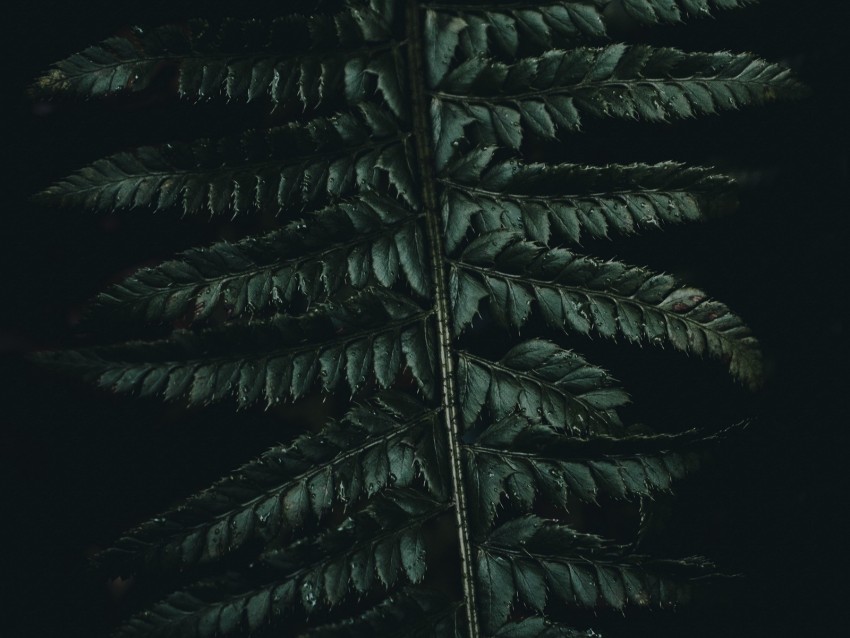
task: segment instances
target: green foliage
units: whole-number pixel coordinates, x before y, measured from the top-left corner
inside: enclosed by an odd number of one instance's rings
[[[459,403],[464,422],[470,426],[476,423],[485,405],[491,418],[502,419],[517,410],[529,418],[541,417],[554,426],[567,429],[578,435],[607,433],[612,430],[620,432],[620,423],[613,409],[628,403],[628,396],[620,388],[613,387],[615,382],[606,371],[591,365],[575,353],[564,350],[553,343],[535,339],[523,342],[514,347],[498,361],[492,361],[463,350],[458,351]]]
[[[628,604],[639,606],[657,605],[668,606],[687,601],[690,587],[681,583],[684,574],[700,571],[705,565],[700,559],[672,561],[659,561],[632,554],[623,554],[621,549],[595,536],[578,533],[566,526],[530,515],[507,522],[476,543],[477,573],[482,592],[482,605],[487,611],[484,616],[492,632],[502,627],[507,620],[513,601],[518,598],[542,614],[545,610],[548,594],[559,597],[567,604],[594,609],[608,607],[621,610]],[[552,549],[557,548],[561,551],[553,556]]]
[[[449,488],[440,456],[445,447],[444,433],[438,426],[438,414],[403,394],[383,394],[371,404],[353,407],[341,422],[331,422],[315,434],[303,435],[288,445],[273,448],[182,505],[127,533],[99,557],[101,565],[126,575],[141,570],[165,569],[177,571],[191,565],[210,563],[242,550],[247,545],[300,539],[337,504],[351,507],[383,490],[389,485],[408,488],[414,485],[417,476],[423,476],[431,493],[445,499]]]
[[[229,213],[237,215],[250,210],[277,210],[287,207],[313,210],[339,198],[377,189],[384,177],[410,205],[415,205],[417,198],[410,171],[411,156],[410,135],[399,130],[399,123],[389,113],[374,105],[361,103],[352,107],[352,111],[330,117],[318,117],[305,124],[293,123],[270,130],[248,132],[239,139],[203,140],[189,144],[170,144],[160,148],[145,147],[105,158],[48,188],[41,197],[59,203],[108,210],[136,207],[152,207],[156,210],[180,206],[186,214],[207,212],[211,215]]]
[[[583,116],[624,118],[657,121],[686,118],[768,101],[774,98],[777,88],[791,88],[796,84],[785,68],[745,54],[711,53],[685,53],[679,50],[616,44],[607,47],[549,51],[538,57],[521,58],[511,65],[481,57],[470,58],[434,83],[435,105],[449,122],[437,144],[442,147],[459,141],[459,124],[473,124],[482,141],[518,149],[528,135],[543,139],[556,139],[556,133],[580,129]]]
[[[476,513],[480,527],[491,526],[502,494],[507,494],[519,511],[530,511],[539,495],[544,496],[547,503],[554,504],[566,510],[569,498],[573,496],[582,501],[594,503],[600,494],[615,499],[630,499],[670,490],[672,480],[682,478],[699,464],[699,448],[716,438],[693,430],[676,435],[622,435],[618,437],[599,435],[579,438],[552,425],[532,421],[525,417],[512,415],[488,426],[475,440],[464,446],[463,453],[468,466],[469,489],[479,507]]]
[[[716,215],[735,206],[731,178],[708,169],[687,167],[673,162],[656,165],[603,166],[525,164],[515,159],[493,162],[497,147],[481,147],[461,156],[449,171],[452,177],[441,180],[444,186],[442,204],[447,250],[453,251],[473,227],[479,233],[514,227],[530,239],[546,244],[556,238],[579,246],[583,237],[604,238],[614,232],[627,235],[666,224],[696,221]],[[608,192],[613,182],[619,185],[615,191]],[[574,191],[564,193],[565,184]]]
[[[423,298],[428,292],[428,270],[423,253],[424,239],[414,213],[390,199],[371,194],[347,200],[259,237],[250,237],[235,243],[222,242],[206,248],[187,251],[178,259],[141,271],[99,296],[94,311],[124,313],[129,321],[168,322],[183,319],[191,323],[207,320],[216,310],[222,310],[231,318],[263,312],[271,307],[285,309],[300,292],[314,303],[325,301],[345,285],[360,289],[373,285],[391,288],[400,277]]]
[[[702,291],[684,286],[671,277],[611,261],[602,262],[558,248],[548,249],[523,239],[512,231],[501,230],[485,233],[468,244],[457,260],[450,259],[452,296],[456,332],[462,331],[481,299],[487,299],[493,316],[504,325],[520,328],[527,322],[535,303],[545,322],[556,328],[587,334],[592,330],[604,337],[622,336],[633,342],[647,341],[700,355],[706,354],[728,360],[730,374],[755,387],[760,379],[760,357],[749,329],[722,304],[709,300]]]
[[[134,330],[156,323],[167,336],[40,354],[42,361],[78,373],[111,390],[198,405],[225,401],[241,408],[297,401],[315,389],[349,403],[345,415],[262,455],[182,504],[124,534],[96,562],[107,576],[147,574],[174,584],[161,601],[122,624],[118,636],[229,636],[299,625],[312,636],[449,636],[527,638],[596,636],[593,630],[556,623],[560,606],[597,610],[680,604],[690,598],[693,578],[712,573],[710,564],[699,558],[657,559],[572,527],[566,509],[574,504],[649,500],[694,469],[722,432],[657,433],[624,422],[618,411],[631,400],[611,374],[576,353],[591,335],[620,341],[625,352],[646,344],[721,361],[734,379],[755,388],[761,377],[759,348],[748,328],[727,306],[668,275],[577,253],[584,241],[710,218],[735,207],[733,179],[716,170],[671,162],[600,166],[538,162],[535,143],[572,140],[587,119],[615,118],[659,122],[707,115],[796,96],[802,89],[787,69],[747,54],[697,53],[611,41],[623,28],[676,22],[750,4],[749,0],[599,0],[547,2],[427,2],[392,0],[338,0],[331,11],[270,21],[189,22],[110,39],[59,63],[32,87],[39,95],[92,97],[149,89],[163,69],[176,70],[181,99],[265,102],[289,119],[275,129],[247,131],[242,137],[138,148],[101,159],[44,190],[42,201],[106,211],[132,208],[232,216],[271,212],[280,224],[268,233],[187,251],[158,266],[141,270],[98,296],[91,316]],[[445,550],[447,523],[457,544],[459,593],[437,594],[429,583],[428,558]],[[475,333],[488,320],[505,331],[504,344],[486,347]]]

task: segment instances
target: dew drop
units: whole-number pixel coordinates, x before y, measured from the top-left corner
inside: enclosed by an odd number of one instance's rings
[[[305,607],[309,611],[315,607],[317,598],[313,587],[311,583],[305,582],[302,586],[302,599]]]

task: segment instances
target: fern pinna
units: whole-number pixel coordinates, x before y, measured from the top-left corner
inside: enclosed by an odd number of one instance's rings
[[[148,88],[164,68],[176,70],[181,98],[263,102],[292,120],[269,130],[251,130],[239,138],[147,147],[106,157],[49,187],[41,196],[48,201],[106,211],[125,208],[180,209],[186,214],[237,215],[272,211],[281,223],[267,234],[190,250],[154,268],[143,269],[100,295],[91,311],[113,323],[166,325],[168,337],[40,355],[113,390],[200,404],[226,400],[241,406],[297,401],[314,388],[352,397],[346,415],[267,452],[185,503],[126,533],[97,562],[109,575],[156,574],[179,589],[122,625],[117,636],[224,636],[294,625],[315,636],[399,635],[531,637],[596,635],[590,627],[569,625],[569,610],[675,605],[689,596],[691,582],[709,567],[698,558],[658,559],[569,526],[567,502],[650,498],[692,469],[717,433],[639,434],[617,415],[630,398],[611,375],[562,344],[581,347],[585,335],[660,346],[720,360],[747,387],[760,383],[759,349],[749,329],[724,305],[664,274],[579,254],[581,241],[702,219],[733,204],[731,178],[712,169],[672,163],[592,166],[534,161],[535,147],[555,140],[568,144],[589,121],[613,118],[658,122],[704,115],[796,95],[801,89],[786,69],[748,54],[700,53],[611,41],[611,30],[680,21],[750,4],[749,0],[422,1],[418,0],[342,0],[322,4],[315,13],[262,21],[191,22],[107,40],[59,63],[35,84],[36,92],[94,97]],[[457,532],[459,596],[426,587],[427,523],[449,519]],[[502,350],[483,349],[474,338],[482,314],[507,330]]]

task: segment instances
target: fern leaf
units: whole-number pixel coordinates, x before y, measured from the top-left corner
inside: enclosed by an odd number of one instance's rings
[[[232,634],[245,627],[254,631],[267,624],[272,613],[281,613],[278,604],[282,597],[272,588],[259,587],[249,581],[232,576],[198,583],[189,590],[175,592],[146,611],[131,618],[113,634],[118,638],[140,638],[146,636],[175,636],[183,633],[201,638]]]
[[[391,75],[397,71],[390,27],[393,15],[364,8],[349,8],[332,15],[288,16],[270,21],[229,19],[214,25],[202,20],[192,20],[185,27],[166,26],[147,31],[136,27],[131,37],[114,37],[61,61],[34,83],[33,91],[46,95],[73,94],[85,97],[97,97],[119,92],[145,90],[167,69],[176,68],[180,97],[201,100],[223,95],[229,100],[255,100],[264,96],[276,104],[301,103],[304,108],[315,108],[323,104],[344,100],[353,105],[367,98],[365,77]],[[404,95],[386,80],[377,84],[388,106],[399,116],[404,110]]]
[[[332,305],[301,318],[283,317],[242,325],[236,324],[201,332],[177,331],[167,341],[135,342],[63,353],[44,353],[42,359],[59,367],[73,370],[116,392],[146,396],[161,395],[170,400],[186,397],[189,405],[217,402],[236,395],[240,406],[248,406],[263,394],[269,404],[301,397],[320,379],[325,391],[333,391],[344,379],[354,391],[365,384],[372,372],[385,388],[401,373],[401,352],[422,390],[430,396],[433,390],[434,367],[427,346],[427,322],[430,312],[422,310],[413,302],[389,293],[368,291],[345,302]]]
[[[447,250],[454,251],[473,227],[479,234],[504,228],[513,229],[538,242],[548,244],[553,237],[580,244],[583,237],[608,238],[613,231],[627,236],[642,229],[703,219],[734,208],[736,201],[731,189],[733,178],[706,168],[694,168],[671,162],[653,165],[640,164],[597,167],[568,164],[555,165],[525,164],[517,160],[493,161],[494,147],[477,149],[459,158],[445,170],[442,210]],[[565,194],[565,184],[573,190]]]
[[[589,364],[581,357],[550,342],[533,338],[512,348],[500,361],[491,361],[466,351],[458,351],[459,400],[464,422],[470,426],[475,423],[485,405],[496,419],[501,419],[517,409],[530,418],[542,418],[553,425],[579,435],[619,432],[620,422],[614,410],[628,402],[627,393],[615,386],[616,382],[605,370]]]
[[[437,5],[439,13],[455,15],[466,24],[460,35],[458,46],[463,57],[474,57],[484,52],[507,59],[514,59],[520,49],[542,51],[583,41],[595,41],[607,39],[605,24],[599,8],[588,3],[564,2],[554,2],[543,4],[528,3],[526,7],[517,2],[501,7],[468,5],[456,7],[449,4]]]
[[[615,15],[617,11],[622,11],[631,18],[642,24],[651,25],[666,23],[679,23],[687,16],[700,17],[708,17],[719,11],[743,8],[754,3],[759,0],[618,0],[610,3],[612,10],[608,13]]]
[[[675,435],[575,438],[550,425],[533,422],[522,416],[511,415],[487,427],[474,442],[463,447],[470,477],[477,477],[470,487],[479,508],[479,522],[485,530],[491,525],[500,500],[504,494],[521,511],[530,512],[539,495],[547,501],[566,510],[569,494],[583,501],[594,503],[599,493],[615,499],[633,499],[670,491],[673,480],[680,479],[698,467],[702,448],[724,436],[726,432],[714,435],[692,430]]]
[[[308,614],[318,609],[336,606],[347,596],[349,578],[360,593],[366,593],[381,584],[387,588],[402,575],[410,582],[417,583],[423,578],[425,568],[420,525],[444,511],[447,507],[411,490],[399,490],[379,497],[336,529],[291,545],[284,550],[263,555],[263,567],[269,582],[260,585],[247,582],[232,585],[233,591],[227,591],[222,582],[203,583],[190,590],[179,592],[158,603],[148,612],[132,618],[117,634],[121,638],[133,638],[137,636],[164,636],[185,633],[201,638],[232,635],[247,631],[252,632],[268,624],[271,618],[297,605]]]
[[[417,475],[423,476],[431,493],[441,500],[447,497],[448,483],[441,464],[431,451],[445,446],[434,412],[402,394],[386,394],[371,402],[351,409],[342,422],[330,421],[318,433],[302,435],[289,445],[274,447],[208,489],[189,499],[178,508],[164,513],[128,532],[98,558],[101,566],[112,575],[128,575],[144,570],[166,568],[184,570],[196,564],[210,563],[251,546],[267,546],[271,543],[303,536],[315,522],[321,521],[335,504],[342,504],[348,509],[389,486],[398,488],[412,486]]]
[[[766,62],[748,54],[714,53],[687,53],[674,49],[615,44],[605,48],[585,48],[549,51],[539,57],[524,58],[511,65],[481,57],[470,58],[447,73],[433,89],[435,103],[450,102],[452,109],[432,107],[432,112],[451,120],[434,126],[438,146],[447,147],[460,140],[462,127],[452,122],[475,123],[478,135],[484,143],[519,149],[523,139],[528,134],[541,139],[555,139],[557,129],[572,131],[581,129],[582,115],[636,119],[658,122],[691,117],[770,102],[780,97],[793,97],[801,93],[802,88],[785,67]]]
[[[149,322],[171,322],[188,316],[189,323],[210,318],[220,307],[231,318],[258,313],[270,308],[285,309],[297,291],[303,293],[311,303],[322,302],[346,285],[361,289],[371,286],[391,287],[402,277],[421,297],[428,294],[427,268],[420,247],[423,243],[422,231],[411,211],[393,200],[372,194],[364,194],[260,237],[251,237],[235,243],[223,242],[204,248],[190,250],[154,268],[144,269],[99,295],[94,313],[143,318]]]
[[[317,208],[332,200],[368,190],[386,177],[398,194],[413,206],[417,200],[409,165],[407,140],[409,135],[399,131],[397,123],[390,114],[375,106],[363,104],[355,111],[270,130],[248,132],[240,138],[141,148],[102,159],[46,189],[41,195],[42,199],[64,205],[82,206],[98,210],[151,207],[157,210],[178,207],[186,214],[205,212],[216,215],[230,212],[234,215],[257,209],[277,212],[288,207]]]
[[[519,327],[526,323],[533,301],[546,322],[551,326],[586,334],[592,330],[605,337],[623,336],[629,341],[671,346],[678,351],[717,358],[726,362],[733,377],[755,388],[760,382],[761,362],[756,342],[748,328],[725,305],[709,299],[702,291],[684,286],[671,277],[611,261],[604,262],[580,256],[563,249],[548,249],[519,239],[507,230],[487,234],[472,242],[453,264],[453,278],[457,279],[455,307],[464,309],[462,328],[471,316],[468,307],[477,308],[480,299],[488,297],[489,308],[504,325]]]
[[[410,583],[416,584],[422,580],[426,571],[423,531],[422,526],[447,510],[450,506],[412,489],[398,489],[385,492],[371,501],[367,506],[353,515],[350,522],[343,522],[338,528],[315,539],[309,538],[283,549],[264,554],[264,562],[275,570],[303,573],[303,565],[309,563],[305,556],[318,556],[317,563],[323,563],[338,553],[344,553],[346,559],[341,572],[325,570],[324,577],[316,571],[314,578],[303,581],[311,584],[316,600],[304,595],[306,587],[302,586],[302,601],[307,612],[313,611],[309,603],[320,604],[323,592],[326,603],[332,606],[340,602],[347,592],[349,578],[358,594],[366,594],[379,583],[386,588],[392,587],[403,574]]]
[[[442,594],[421,588],[408,587],[358,616],[334,624],[321,626],[311,630],[310,635],[319,638],[372,638],[376,636],[391,636],[402,635],[417,638],[460,637],[460,624],[458,616],[461,611],[459,604],[452,601]]]
[[[544,51],[585,42],[604,41],[608,39],[608,26],[616,28],[629,19],[643,25],[681,22],[687,17],[709,17],[722,10],[736,9],[752,4],[757,0],[588,0],[584,2],[562,0],[558,2],[463,3],[453,4],[449,2],[429,4],[433,11],[458,18],[465,23],[456,44],[463,58],[472,58],[487,53],[506,60],[515,60],[519,51]]]
[[[505,624],[514,600],[520,600],[540,613],[544,611],[549,595],[557,596],[564,604],[593,609],[604,607],[622,609],[628,605],[643,606],[671,606],[688,600],[690,594],[688,580],[705,572],[708,566],[702,559],[658,560],[624,554],[621,549],[596,536],[578,533],[564,525],[529,515],[509,522],[497,528],[477,544],[477,568],[483,591],[481,610],[485,625],[491,632]]]

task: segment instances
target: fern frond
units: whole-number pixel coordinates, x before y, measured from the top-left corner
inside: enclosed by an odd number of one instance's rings
[[[321,535],[314,539],[309,538],[288,547],[265,554],[262,560],[273,569],[285,572],[303,573],[303,565],[313,562],[304,558],[314,555],[316,564],[328,563],[327,558],[339,553],[348,559],[337,564],[333,570],[324,569],[324,574],[315,571],[313,578],[303,580],[310,584],[316,600],[304,593],[308,587],[301,586],[302,601],[308,613],[324,599],[331,607],[341,601],[348,591],[349,579],[358,594],[365,594],[372,590],[378,582],[385,588],[391,588],[402,574],[413,584],[420,583],[426,571],[423,525],[447,510],[451,504],[436,501],[431,497],[413,489],[394,489],[379,495],[335,530]]]
[[[285,309],[296,292],[303,293],[310,303],[323,302],[347,284],[358,290],[371,286],[392,287],[401,277],[420,297],[428,294],[427,265],[424,261],[424,236],[416,215],[397,201],[367,192],[260,237],[251,237],[235,243],[221,242],[206,248],[191,249],[158,266],[141,270],[98,296],[93,312],[103,314],[108,312],[153,322],[171,322],[188,316],[189,323],[207,319],[220,308],[231,318],[258,313],[268,308]]]
[[[459,615],[462,610],[460,604],[437,592],[415,587],[408,587],[358,616],[336,623],[315,628],[310,631],[310,635],[316,638],[372,638],[383,636],[409,636],[413,638],[457,638],[461,637]]]
[[[363,386],[373,374],[383,387],[388,387],[401,372],[403,358],[423,392],[431,396],[435,371],[427,340],[429,311],[423,310],[411,301],[387,292],[367,291],[344,302],[326,306],[302,318],[282,317],[242,325],[235,324],[199,332],[176,330],[168,340],[136,342],[56,353],[42,353],[41,358],[57,367],[72,370],[97,382],[100,386],[121,393],[137,393],[141,396],[163,395],[169,401],[185,396],[189,406],[221,401],[235,395],[240,406],[250,405],[263,395],[269,404],[301,398],[320,378],[323,389],[331,392],[345,379],[353,392]]]
[[[525,7],[520,3],[507,4],[501,7],[494,3],[490,5],[436,3],[430,5],[435,12],[456,16],[465,23],[457,46],[464,58],[475,57],[485,52],[508,59],[514,59],[520,49],[542,51],[583,41],[607,40],[605,25],[599,8],[588,3],[564,2],[546,3],[528,3]]]
[[[433,127],[438,148],[448,148],[461,139],[465,125],[474,124],[480,142],[518,150],[525,136],[554,140],[557,130],[572,131],[581,129],[582,115],[644,120],[658,122],[704,115],[801,95],[802,87],[784,66],[766,62],[748,54],[714,53],[687,53],[674,49],[615,44],[604,48],[588,48],[549,51],[539,57],[524,58],[510,65],[482,57],[471,58],[449,71],[434,85],[432,113],[443,121]]]
[[[131,618],[114,633],[115,638],[141,638],[147,636],[165,637],[179,635],[183,633],[201,638],[211,638],[217,635],[228,636],[245,628],[253,632],[268,624],[271,614],[281,614],[280,602],[282,598],[273,588],[259,587],[249,580],[230,575],[226,577],[197,583],[191,589],[175,592],[145,611]]]
[[[586,362],[583,358],[548,341],[532,339],[515,346],[498,361],[492,361],[463,350],[458,351],[459,403],[464,421],[469,426],[475,423],[485,405],[495,419],[501,419],[518,409],[529,418],[543,418],[549,423],[577,435],[613,433],[620,431],[620,422],[614,410],[628,403],[628,396],[607,372]]]
[[[370,7],[348,8],[331,15],[287,16],[270,21],[229,19],[215,25],[203,20],[191,20],[184,26],[166,26],[147,31],[136,27],[131,37],[114,37],[61,61],[34,83],[33,91],[44,95],[72,94],[84,97],[97,97],[119,92],[145,90],[166,69],[176,69],[179,93],[182,98],[200,100],[223,95],[229,100],[254,100],[265,96],[276,104],[301,103],[304,108],[315,108],[325,103],[345,100],[352,104],[366,99],[367,76],[382,76],[378,85],[387,103],[398,116],[404,111],[404,98],[397,84],[383,78],[397,74],[391,29],[393,4],[381,3],[382,14]]]
[[[494,162],[495,147],[483,147],[459,157],[443,172],[442,214],[448,251],[455,251],[472,227],[480,234],[502,228],[515,229],[531,239],[547,245],[552,237],[580,244],[583,237],[606,238],[613,232],[627,235],[666,224],[700,220],[733,208],[736,203],[732,188],[733,178],[708,168],[687,167],[678,163],[615,165],[597,167],[569,164],[526,164],[515,159]]]
[[[51,186],[40,195],[41,199],[64,205],[82,206],[98,210],[151,207],[157,210],[178,207],[186,214],[205,212],[214,215],[229,213],[237,215],[249,210],[269,210],[276,212],[289,207],[307,209],[320,207],[329,201],[378,187],[382,178],[386,178],[399,195],[413,206],[418,200],[412,174],[408,134],[399,130],[398,123],[390,114],[375,106],[361,103],[355,111],[326,118],[317,118],[305,124],[293,124],[266,131],[250,131],[240,138],[141,148],[104,158]]]
[[[756,342],[749,329],[724,305],[710,299],[701,291],[682,285],[672,277],[611,261],[605,262],[577,255],[565,249],[546,249],[534,243],[519,240],[516,234],[498,230],[473,241],[453,263],[453,278],[457,279],[453,301],[466,321],[456,326],[462,329],[473,316],[468,307],[477,308],[480,300],[487,297],[490,310],[499,321],[508,326],[521,327],[527,320],[534,302],[544,320],[551,326],[586,334],[592,330],[605,337],[623,336],[629,341],[671,346],[678,351],[717,358],[727,362],[731,376],[750,386],[759,386],[761,373],[761,361]]]
[[[650,25],[682,22],[687,16],[700,17],[708,17],[722,10],[740,9],[756,3],[759,0],[614,0],[606,2],[613,9],[612,14],[617,10],[621,10],[631,18],[644,25]]]
[[[481,608],[485,626],[493,632],[507,620],[511,608],[517,598],[540,613],[544,612],[549,595],[557,596],[564,604],[593,609],[604,607],[622,609],[629,604],[637,606],[670,606],[687,601],[690,595],[688,580],[704,573],[709,566],[703,559],[661,560],[627,554],[620,548],[596,536],[575,532],[567,526],[530,515],[504,523],[477,544],[477,571],[482,593]]]
[[[682,22],[686,17],[709,17],[722,10],[739,9],[751,4],[758,0],[588,0],[584,1],[562,0],[545,2],[434,2],[426,4],[432,12],[456,17],[464,23],[456,46],[463,58],[472,58],[487,53],[509,61],[515,60],[519,51],[543,51],[575,45],[582,42],[608,41],[608,27],[618,28],[625,21],[631,20],[643,25],[651,25]]]
[[[553,426],[532,421],[523,416],[511,415],[487,427],[474,441],[463,446],[469,470],[470,490],[479,509],[479,521],[485,529],[491,525],[501,498],[504,494],[521,511],[530,512],[539,495],[547,502],[566,509],[570,493],[585,502],[595,503],[599,493],[615,499],[632,499],[669,491],[673,482],[698,468],[701,458],[701,450],[728,433],[708,434],[695,430],[673,435],[666,434],[578,439]]]
[[[412,486],[416,476],[423,476],[430,491],[440,501],[448,495],[448,480],[435,453],[445,445],[443,432],[438,428],[436,412],[403,394],[385,394],[369,403],[352,408],[341,422],[331,420],[318,433],[302,435],[288,445],[275,447],[175,509],[164,513],[125,534],[109,549],[98,557],[98,563],[110,574],[127,576],[142,570],[166,568],[184,570],[194,565],[209,563],[249,547],[263,547],[305,535],[314,523],[322,520],[334,505],[341,504],[348,509],[389,486],[399,488]]]
[[[135,575],[162,588],[200,580],[132,618],[118,633],[124,637],[209,638],[297,630],[321,636],[419,636],[433,638],[591,638],[595,632],[554,623],[553,603],[590,609],[677,604],[688,598],[690,580],[710,567],[701,559],[659,560],[637,554],[647,526],[619,545],[534,514],[550,510],[563,519],[569,502],[605,504],[607,499],[649,501],[691,471],[722,433],[633,434],[617,413],[631,399],[610,373],[543,337],[551,330],[652,344],[725,361],[733,378],[755,387],[761,375],[756,339],[729,308],[669,276],[551,246],[708,218],[735,205],[732,178],[717,171],[670,162],[594,166],[560,163],[565,157],[550,141],[580,130],[586,118],[618,118],[662,123],[793,97],[803,90],[788,69],[745,53],[696,53],[607,40],[613,34],[746,6],[751,0],[324,0],[315,15],[256,21],[193,22],[112,39],[59,63],[36,83],[36,92],[90,97],[153,88],[174,71],[181,97],[191,100],[270,101],[284,124],[229,139],[146,147],[106,157],[47,188],[43,200],[104,211],[139,207],[238,215],[251,211],[283,215],[269,234],[190,250],[156,267],[139,271],[98,298],[97,312],[180,327],[161,340],[128,342],[40,355],[42,360],[82,375],[111,390],[200,404],[235,399],[239,407],[299,400],[313,389],[335,394],[338,410],[322,427],[272,448],[182,504],[124,534],[99,560],[108,575]],[[426,539],[442,544],[454,526],[456,555],[461,593],[441,596],[419,587],[426,573]],[[490,319],[509,329],[504,343],[486,343]]]
[[[266,553],[263,558],[263,570],[270,581],[263,584],[247,581],[230,586],[236,591],[227,591],[223,582],[202,583],[191,590],[175,593],[146,612],[130,620],[116,635],[120,638],[132,638],[144,636],[168,636],[183,633],[202,638],[233,635],[245,631],[255,631],[289,609],[299,606],[308,614],[318,609],[333,607],[345,598],[349,590],[349,579],[360,594],[369,592],[380,584],[388,588],[403,575],[411,583],[421,582],[425,569],[421,526],[444,511],[447,507],[411,490],[397,490],[377,497],[365,508],[333,530],[298,542],[278,552]]]

